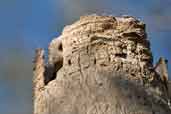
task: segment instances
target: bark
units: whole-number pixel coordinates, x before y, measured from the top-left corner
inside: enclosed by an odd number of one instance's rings
[[[165,91],[165,87],[157,73],[153,68],[153,59],[149,42],[145,30],[145,24],[135,18],[128,16],[119,17],[90,15],[81,17],[78,21],[71,25],[66,26],[63,31],[60,37],[55,39],[49,44],[48,63],[44,64],[43,50],[39,49],[36,54],[34,73],[34,114],[171,114],[170,107],[168,103],[169,99]]]

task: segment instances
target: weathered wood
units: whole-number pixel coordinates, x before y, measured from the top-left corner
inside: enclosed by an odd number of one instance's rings
[[[165,90],[165,86],[157,73],[154,69],[152,64],[153,60],[149,42],[145,30],[145,24],[135,18],[128,16],[119,17],[91,15],[81,17],[80,20],[71,25],[65,27],[61,36],[53,40],[50,44],[49,48],[48,63],[44,66],[43,51],[39,54],[40,61],[36,56],[34,79],[35,84],[34,89],[34,114],[170,114],[171,112],[169,104],[168,105],[169,98]]]

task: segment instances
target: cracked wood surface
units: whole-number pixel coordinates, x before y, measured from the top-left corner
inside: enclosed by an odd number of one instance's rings
[[[51,42],[49,46],[48,61],[47,65],[44,62],[43,55],[38,53],[35,56],[41,60],[35,59],[35,66],[42,66],[40,67],[35,67],[34,80],[34,114],[170,114],[171,112],[168,103],[169,98],[165,90],[165,86],[157,73],[153,68],[153,59],[149,42],[145,30],[145,24],[135,18],[128,16],[119,17],[90,15],[81,17],[80,20],[71,25],[65,27],[62,34]],[[38,86],[42,90],[36,89]]]

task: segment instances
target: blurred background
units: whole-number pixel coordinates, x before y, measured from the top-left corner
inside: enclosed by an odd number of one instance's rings
[[[171,0],[0,0],[0,114],[32,114],[32,76],[33,78],[32,69],[32,62],[34,55],[34,50],[39,47],[41,47],[47,50],[48,44],[53,38],[59,36],[62,30],[65,25],[70,24],[77,20],[81,15],[85,15],[94,13],[106,15],[112,15],[116,16],[125,15],[131,15],[136,17],[146,23],[147,27],[148,37],[151,42],[151,48],[153,52],[154,60],[154,64],[160,56],[163,56],[169,60],[169,73],[171,76],[171,12]]]

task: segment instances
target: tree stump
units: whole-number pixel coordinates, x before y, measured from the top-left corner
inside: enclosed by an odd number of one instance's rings
[[[153,68],[153,57],[150,48],[150,44],[145,31],[145,24],[142,22],[130,16],[117,17],[107,16],[90,15],[81,17],[78,21],[71,25],[66,26],[59,38],[55,38],[49,45],[48,62],[45,64],[43,49],[37,49],[34,64],[34,77],[33,81],[34,87],[34,114],[171,114],[171,111],[168,103],[169,97],[161,80],[160,77]]]

